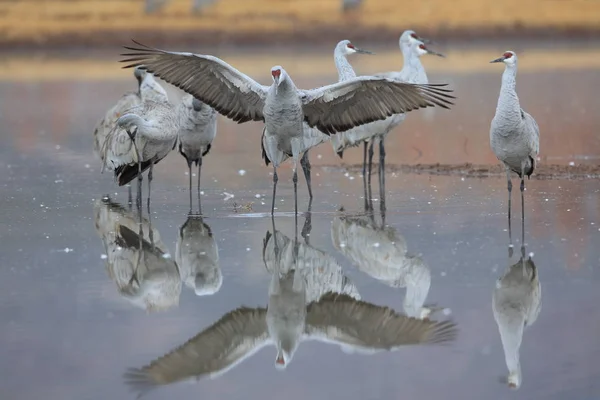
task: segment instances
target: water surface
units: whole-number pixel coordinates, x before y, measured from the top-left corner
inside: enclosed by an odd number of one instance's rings
[[[0,185],[2,190],[0,293],[0,319],[5,323],[0,335],[0,391],[9,399],[135,398],[122,377],[128,368],[139,368],[181,345],[237,307],[266,307],[270,278],[263,261],[263,238],[274,229],[268,214],[271,197],[271,170],[260,161],[260,124],[240,125],[221,119],[213,151],[204,161],[202,202],[205,219],[218,246],[223,284],[215,294],[200,297],[183,284],[177,304],[164,311],[148,312],[120,295],[106,268],[105,249],[96,228],[95,208],[105,193],[127,210],[127,189],[116,187],[108,173],[100,174],[100,165],[91,152],[92,125],[134,80],[104,79],[1,81]],[[476,179],[389,173],[386,178],[386,224],[398,241],[404,239],[409,253],[421,256],[430,271],[431,281],[425,302],[445,308],[430,317],[437,320],[452,319],[459,328],[458,340],[447,346],[408,346],[398,351],[369,355],[344,353],[337,345],[303,341],[285,372],[274,369],[275,348],[265,348],[218,378],[165,386],[145,395],[149,398],[260,398],[278,396],[321,399],[336,397],[364,399],[455,397],[469,399],[514,397],[532,399],[596,398],[600,393],[598,357],[600,349],[597,333],[600,326],[599,295],[600,185],[597,180],[527,180],[525,250],[533,255],[542,289],[542,309],[536,322],[525,330],[520,352],[523,382],[516,394],[500,381],[507,373],[502,345],[492,310],[492,295],[497,279],[519,258],[521,209],[518,191],[513,192],[513,227],[514,255],[509,258],[506,206],[506,181],[501,178]],[[430,110],[412,113],[387,143],[388,163],[496,163],[488,144],[489,123],[494,113],[502,69],[484,65],[480,71],[460,72],[432,59],[436,66],[430,80],[450,82],[460,99],[452,111]],[[580,67],[524,71],[517,78],[522,105],[537,118],[542,134],[540,163],[595,163],[600,153],[598,102],[594,89],[600,83],[597,69]],[[336,218],[352,218],[364,214],[362,177],[343,168],[361,161],[362,150],[347,150],[341,162],[327,144],[312,151],[314,200],[309,245],[340,265],[342,275],[354,284],[362,300],[403,313],[404,288],[392,288],[365,273],[333,246],[332,227]],[[173,258],[180,227],[186,222],[188,209],[187,166],[176,152],[156,166],[150,221]],[[290,167],[281,167],[275,228],[289,238],[306,242],[300,234],[307,215],[301,214],[295,227]],[[332,69],[321,74],[305,73],[300,61],[295,76],[300,87],[311,87],[336,79]],[[299,187],[299,210],[305,212],[309,201],[302,176]],[[374,176],[373,204],[379,222],[379,193]],[[330,54],[318,54],[312,58],[330,60]],[[168,93],[177,98],[177,91],[170,86]],[[488,49],[492,59],[497,49]]]

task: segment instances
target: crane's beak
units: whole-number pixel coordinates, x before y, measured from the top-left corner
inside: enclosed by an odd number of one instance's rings
[[[503,55],[502,57],[495,59],[491,61],[489,62],[491,63],[495,63],[502,62],[506,59]]]
[[[443,58],[447,57],[444,54],[430,50],[431,49],[426,48],[427,53],[429,54],[438,56]]]
[[[424,44],[434,44],[434,42],[432,40],[423,38],[419,36],[418,35],[417,40],[421,41]]]
[[[361,54],[365,54],[374,55],[375,53],[365,50],[360,48],[354,47],[355,52]]]

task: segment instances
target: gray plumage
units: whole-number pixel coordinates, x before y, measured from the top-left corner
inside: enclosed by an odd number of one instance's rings
[[[379,142],[380,160],[379,170],[380,178],[380,184],[383,184],[383,179],[385,158],[384,141],[387,135],[406,118],[405,112],[390,116],[385,119],[361,126],[341,133],[332,138],[332,144],[336,153],[341,157],[347,148],[364,144],[363,161],[363,177],[366,173],[367,161],[367,144],[370,144],[368,161],[369,179],[372,166],[372,160],[375,145]],[[377,73],[373,76],[414,84],[428,84],[428,80],[423,66],[420,61],[420,57],[425,54],[443,55],[428,49],[424,44],[427,40],[418,37],[414,31],[408,29],[400,36],[399,45],[403,55],[404,63],[402,70],[398,72]],[[336,48],[337,55],[335,59],[340,81],[351,78],[356,75],[346,58],[348,54],[340,48]]]
[[[306,291],[306,302],[318,301],[325,293],[331,292],[345,294],[360,301],[360,295],[356,286],[343,272],[342,268],[334,257],[322,251],[307,244],[297,243],[279,231],[275,231],[273,235],[269,232],[266,236],[263,247],[263,261],[268,272],[273,275],[278,267],[280,273],[286,274],[295,269],[304,280]],[[276,246],[278,251],[275,251]]]
[[[509,372],[507,381],[510,388],[517,389],[521,386],[522,378],[519,354],[524,329],[535,322],[541,309],[541,286],[537,269],[531,257],[525,259],[524,248],[523,253],[518,262],[510,266],[502,277],[497,280],[493,295],[493,312],[500,334],[505,356],[506,365]]]
[[[105,115],[96,125],[93,132],[94,143],[93,150],[97,157],[101,159],[104,164],[105,161],[105,156],[101,150],[108,134],[113,128],[118,118],[122,115],[124,111],[141,104],[143,95],[142,88],[143,76],[152,76],[139,68],[134,69],[134,75],[138,83],[138,90],[134,92],[127,92],[107,111]]]
[[[176,110],[179,120],[180,125],[178,133],[178,149],[180,154],[185,158],[188,165],[189,173],[190,213],[192,208],[192,164],[195,163],[198,167],[198,184],[197,189],[199,202],[200,204],[200,188],[202,161],[203,157],[207,155],[212,147],[212,143],[216,136],[217,126],[217,113],[213,108],[190,95],[191,94],[185,94],[182,99]]]
[[[125,145],[129,142],[130,150],[116,157],[109,158],[110,164],[118,174],[118,182],[120,186],[127,183],[137,177],[139,169],[143,173],[146,169],[150,169],[149,180],[151,180],[151,174],[153,166],[169,154],[175,148],[179,126],[179,122],[172,105],[166,99],[163,101],[146,101],[142,104],[129,110],[123,115],[117,119],[115,126],[106,139],[103,151],[107,154],[116,155],[117,146]],[[137,164],[141,162],[141,169]]]
[[[505,68],[502,78],[502,83],[495,115],[491,122],[490,135],[490,144],[495,155],[505,166],[507,173],[507,177],[510,187],[510,171],[517,173],[521,179],[523,187],[525,174],[529,177],[534,172],[536,160],[539,153],[539,128],[533,117],[522,109],[516,92],[517,57],[513,51],[507,51],[499,58],[490,62],[504,62]]]
[[[354,266],[371,277],[391,287],[398,288],[406,288],[403,304],[404,312],[409,316],[417,318],[426,318],[433,312],[431,307],[424,306],[431,285],[431,276],[430,269],[421,257],[408,253],[405,239],[389,226],[382,227],[377,225],[372,217],[366,216],[338,216],[333,219],[331,227],[331,234],[333,247],[351,261]]]
[[[157,230],[151,225],[149,220],[145,218],[140,221],[133,212],[107,198],[97,200],[94,207],[95,223],[96,231],[102,240],[106,254],[106,267],[109,277],[114,281],[120,295],[132,304],[149,312],[165,310],[178,305],[181,291],[181,283],[177,265],[169,256],[169,251],[163,243]]]
[[[209,225],[204,222],[202,217],[190,215],[180,229],[178,239],[176,243],[176,254],[175,258],[180,272],[182,282],[194,291],[199,296],[216,294],[221,287],[223,278],[219,262],[219,252],[217,244]]]
[[[141,368],[131,369],[125,373],[126,383],[142,394],[157,386],[193,378],[200,379],[207,376],[214,378],[231,369],[267,345],[274,345],[279,348],[276,359],[276,365],[280,370],[290,362],[300,341],[310,339],[340,345],[346,351],[357,351],[369,354],[380,351],[392,351],[407,345],[448,343],[455,339],[457,332],[455,324],[450,321],[438,322],[411,318],[397,313],[392,309],[356,300],[346,295],[330,293],[325,295],[317,302],[303,305],[304,298],[300,291],[301,280],[295,282],[295,272],[280,277],[275,273],[272,278],[268,308],[240,308],[227,314],[214,324],[181,346]]]
[[[106,114],[96,125],[93,133],[94,139],[94,152],[102,161],[102,171],[106,168],[113,170],[117,181],[124,181],[120,185],[128,183],[131,179],[125,176],[126,168],[124,164],[124,160],[129,160],[135,157],[135,152],[131,140],[123,128],[117,127],[117,120],[131,109],[140,106],[146,101],[164,101],[167,95],[161,85],[156,81],[152,75],[141,69],[135,68],[134,75],[138,81],[138,91],[126,93]]]
[[[220,113],[237,122],[264,121],[266,132],[265,149],[276,148],[285,153],[291,152],[294,163],[294,185],[297,181],[296,165],[303,147],[304,122],[324,133],[330,134],[339,132],[393,115],[424,107],[437,106],[448,108],[453,97],[441,85],[415,85],[372,77],[360,77],[310,90],[299,90],[281,65],[271,68],[273,83],[270,87],[261,85],[223,61],[213,56],[178,52],[170,52],[148,47],[135,42],[141,47],[125,47],[133,52],[122,55],[130,57],[121,61],[129,63],[125,68],[140,66],[178,87],[214,108]],[[281,144],[288,144],[290,148],[282,148]],[[275,172],[274,183],[278,180]]]
[[[104,166],[114,171],[119,186],[125,185],[138,176],[138,160],[142,165],[142,172],[156,164],[172,150],[176,140],[179,123],[168,100],[166,92],[154,79],[151,74],[144,71],[144,77],[140,87],[141,101],[138,105],[121,111],[118,117],[104,139],[100,152],[104,161]],[[131,136],[135,136],[133,142]]]

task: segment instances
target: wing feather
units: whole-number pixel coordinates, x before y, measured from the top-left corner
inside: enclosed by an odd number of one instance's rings
[[[250,121],[264,121],[263,109],[268,87],[261,85],[222,60],[214,56],[180,52],[172,52],[149,47],[133,40],[138,47],[123,46],[132,52],[121,54],[127,58],[120,61],[128,64],[123,68],[141,67],[190,94],[217,110],[221,114],[239,123]]]
[[[302,91],[303,109],[306,121],[310,127],[316,127],[323,132],[331,134],[348,130],[354,127],[378,120],[382,120],[395,114],[401,114],[421,108],[437,106],[448,109],[453,104],[450,100],[456,98],[449,94],[453,91],[445,88],[446,84],[412,84],[389,79],[366,76],[362,76],[311,90]]]

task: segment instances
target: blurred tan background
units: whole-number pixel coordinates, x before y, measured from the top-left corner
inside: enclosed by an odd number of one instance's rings
[[[151,37],[153,42],[172,43],[192,42],[197,44],[242,43],[271,43],[306,40],[317,41],[328,33],[347,32],[351,29],[352,37],[371,40],[398,36],[399,32],[409,26],[423,34],[440,34],[459,36],[481,36],[538,34],[588,35],[600,33],[600,0],[594,0],[400,0],[121,0],[0,0],[0,46],[10,46],[43,44],[66,45],[91,44],[100,45],[119,44],[133,36],[143,39]]]

